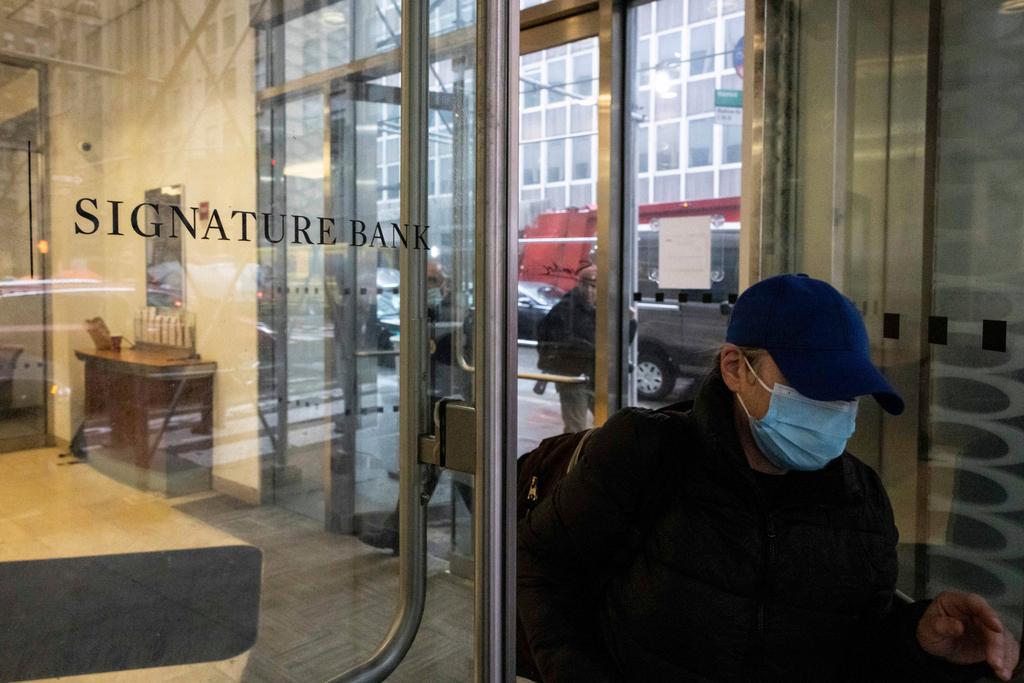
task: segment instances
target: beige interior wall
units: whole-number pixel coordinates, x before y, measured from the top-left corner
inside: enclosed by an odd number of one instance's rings
[[[252,32],[245,24],[249,6],[242,0],[218,3],[213,9],[201,2],[181,3],[184,16],[199,38],[207,26],[221,27],[224,16],[235,15],[235,43],[207,50],[209,43],[183,31],[183,42],[176,42],[174,4],[151,1],[101,27],[88,39],[102,42],[104,62],[121,73],[116,76],[60,66],[50,68],[49,210],[52,241],[52,271],[56,277],[95,273],[98,291],[52,298],[54,380],[58,388],[54,409],[56,437],[69,439],[82,418],[83,366],[74,356],[74,349],[92,345],[80,325],[87,316],[102,315],[113,333],[132,337],[132,317],[145,302],[145,239],[133,233],[128,221],[131,208],[144,200],[147,189],[183,184],[186,207],[205,202],[220,212],[227,226],[232,209],[252,210],[256,207],[255,168],[256,143],[253,85],[254,46]],[[220,241],[215,230],[208,241],[185,238],[186,308],[196,314],[198,352],[204,359],[216,361],[213,459],[215,481],[236,495],[258,501],[259,473],[257,417],[256,242]],[[75,235],[75,201],[84,196],[100,200],[101,231],[91,235]],[[121,236],[110,236],[110,206],[106,200],[121,200]],[[80,151],[81,141],[92,142],[91,152]]]

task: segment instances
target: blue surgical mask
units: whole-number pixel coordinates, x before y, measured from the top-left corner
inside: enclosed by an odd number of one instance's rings
[[[740,403],[747,415],[754,441],[769,461],[780,469],[807,471],[819,470],[841,455],[856,426],[857,401],[821,401],[808,398],[791,387],[777,383],[771,389],[764,383],[744,356],[745,361],[760,385],[771,394],[768,411],[762,419],[753,418],[737,393]]]
[[[426,301],[428,306],[432,308],[440,307],[443,302],[444,295],[440,287],[429,287],[426,292]]]

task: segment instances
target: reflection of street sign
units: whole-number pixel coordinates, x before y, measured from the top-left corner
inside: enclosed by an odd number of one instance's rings
[[[724,125],[740,125],[742,122],[742,90],[718,89],[715,92],[715,122]]]
[[[742,108],[742,91],[730,89],[716,89],[715,94],[715,107],[725,107]]]
[[[743,48],[744,42],[743,37],[741,36],[734,47],[732,54],[732,62],[737,74],[741,78],[743,78],[744,60],[744,52]]]

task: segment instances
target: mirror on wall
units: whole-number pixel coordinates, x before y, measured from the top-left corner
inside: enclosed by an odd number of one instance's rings
[[[183,240],[172,237],[165,231],[157,231],[155,235],[146,239],[146,306],[165,308],[182,308],[184,304],[184,273]],[[171,215],[172,206],[183,212],[183,185],[177,184],[146,190],[145,201],[149,204],[160,207],[158,212],[151,206],[146,206],[146,225],[152,225],[161,222],[160,213],[165,217]]]

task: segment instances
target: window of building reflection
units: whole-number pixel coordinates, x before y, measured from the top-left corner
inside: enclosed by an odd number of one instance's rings
[[[684,3],[679,0],[660,0],[635,6],[629,13],[627,33],[635,48],[635,63],[628,86],[632,129],[632,173],[627,173],[636,221],[628,227],[627,238],[632,241],[631,294],[638,323],[637,341],[631,351],[633,399],[644,405],[657,406],[690,398],[697,381],[703,376],[725,335],[731,295],[738,293],[741,113],[742,67],[743,3],[706,0]],[[698,269],[684,272],[672,266],[693,257],[694,252],[700,254]]]
[[[592,424],[594,313],[590,284],[596,274],[592,268],[596,243],[596,191],[598,59],[598,39],[588,38],[520,56],[520,217],[518,305],[519,345],[519,454],[524,453],[544,437]]]

